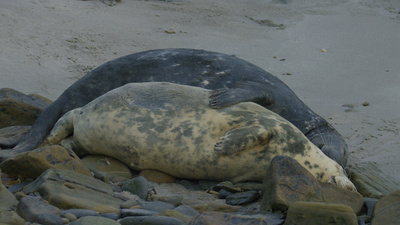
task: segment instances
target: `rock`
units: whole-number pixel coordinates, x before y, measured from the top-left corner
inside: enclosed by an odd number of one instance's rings
[[[139,176],[130,180],[124,185],[122,186],[122,190],[127,191],[128,191],[131,193],[136,195],[145,200],[147,197],[148,189],[147,180],[143,177]]]
[[[53,224],[63,224],[60,215],[62,211],[58,208],[45,202],[41,197],[34,197],[28,196],[23,198],[19,202],[17,206],[17,211],[19,215],[27,221],[32,222],[40,223],[41,224],[47,221],[55,220]]]
[[[131,199],[126,201],[122,203],[121,203],[120,207],[123,209],[128,209],[139,205],[139,202],[138,201],[134,199]]]
[[[19,154],[12,158],[5,161],[0,164],[0,168],[5,172],[11,175],[15,175],[25,179],[30,178],[34,179],[38,177],[45,171],[50,168],[56,168],[70,170],[89,176],[92,176],[90,172],[75,153],[70,150],[57,145],[52,146],[48,146]]]
[[[225,182],[218,183],[216,186],[212,187],[212,190],[219,192],[220,190],[224,190],[229,192],[234,193],[242,191],[242,189],[232,184],[232,182],[228,181],[223,181]]]
[[[157,213],[158,212],[144,209],[121,209],[120,213],[122,218],[126,217],[135,216],[151,216]]]
[[[188,216],[193,217],[199,214],[200,213],[196,211],[196,210],[191,207],[184,205],[180,205],[182,206],[179,206],[173,209],[176,211]]]
[[[116,212],[118,214],[122,200],[112,196],[113,192],[110,186],[103,182],[92,177],[83,175],[72,171],[52,168],[46,171],[32,183],[24,187],[23,192],[26,193],[39,192],[41,196],[51,204],[64,209],[78,208],[79,209],[89,209],[103,213]]]
[[[282,211],[286,211],[291,204],[298,201],[306,201],[310,200],[317,201],[322,201],[322,194],[320,190],[319,184],[315,177],[295,160],[293,158],[285,156],[275,156],[270,164],[263,182],[263,197],[261,205],[261,210],[265,210],[268,211],[272,209],[274,211],[278,210]]]
[[[186,223],[178,219],[170,217],[162,216],[145,216],[141,217],[127,217],[120,220],[119,223],[122,225],[186,225]]]
[[[365,204],[367,208],[367,213],[366,215],[370,217],[372,217],[375,206],[378,200],[379,199],[368,198],[364,198],[365,200]]]
[[[62,217],[69,219],[67,220],[71,222],[74,221],[78,219],[77,216],[71,213],[67,213],[61,216],[64,216]]]
[[[51,214],[41,214],[37,216],[34,222],[35,222],[39,224],[50,225],[62,225],[64,224],[63,220],[59,215]]]
[[[257,191],[246,191],[244,192],[240,192],[230,195],[226,198],[226,203],[230,205],[241,205],[245,204],[250,203],[257,200],[261,197],[261,194]]]
[[[15,211],[4,210],[0,210],[0,224],[15,225],[25,225],[25,220],[20,217]]]
[[[383,197],[376,203],[373,214],[372,225],[391,224],[400,224],[400,190],[398,190],[384,197]]]
[[[5,210],[10,210],[17,206],[18,202],[18,201],[14,195],[6,188],[3,185],[1,179],[1,175],[0,177],[0,211]],[[0,175],[2,174],[0,169]]]
[[[356,187],[359,193],[365,197],[376,198],[378,199],[399,189],[400,183],[395,180],[391,177],[382,171],[372,162],[365,162],[351,167],[346,169],[347,173],[348,173],[349,177]]]
[[[207,204],[193,205],[192,207],[197,211],[201,213],[209,211],[220,212],[228,213],[231,212],[237,212],[237,211],[242,208],[239,206],[233,206],[219,202],[212,202]]]
[[[99,214],[100,217],[104,217],[109,219],[116,220],[120,219],[120,214],[116,213],[105,213],[103,214]]]
[[[4,149],[11,148],[16,145],[23,136],[27,133],[31,126],[11,126],[9,127],[5,127],[1,129],[0,130],[0,149]]]
[[[132,174],[130,170],[126,165],[119,161],[113,158],[99,155],[89,155],[82,158],[83,163],[87,166],[87,168],[95,174],[101,174],[105,176],[106,180],[110,180],[110,181],[117,177],[123,177],[127,179],[131,179],[132,178]]]
[[[121,224],[113,220],[107,218],[95,216],[87,216],[75,221],[69,224],[74,225],[119,225]]]
[[[38,116],[51,102],[50,100],[38,95],[26,95],[22,93],[12,89],[5,88],[0,90],[0,128],[18,125],[31,125],[35,121]]]
[[[294,203],[290,205],[284,225],[311,225],[328,224],[332,225],[336,224],[340,225],[344,224],[349,225],[358,225],[357,218],[353,211],[351,207],[343,205],[331,203],[309,202],[303,202],[299,201]]]
[[[141,176],[145,177],[148,181],[150,181],[158,183],[173,183],[175,182],[175,178],[170,175],[159,171],[153,170],[144,170],[140,172],[139,176]]]
[[[237,215],[225,213],[217,212],[205,212],[193,218],[192,221],[188,224],[193,225],[212,225],[216,224],[221,225],[235,225],[239,224],[254,225],[266,225],[269,223],[263,218],[254,218],[246,216],[241,215]]]
[[[172,217],[180,220],[186,223],[187,225],[192,219],[192,217],[187,215],[185,215],[182,213],[174,210],[168,209],[165,210],[154,215],[155,216],[163,216]]]
[[[66,210],[63,210],[60,215],[66,217],[67,214],[72,214],[78,218],[84,217],[87,216],[97,216],[98,214],[99,213],[93,210],[85,209],[70,209]]]
[[[141,209],[144,209],[152,211],[160,212],[167,209],[171,209],[175,208],[175,206],[171,204],[165,202],[157,201],[147,201],[149,202],[145,202],[141,207]]]
[[[259,182],[247,182],[243,183],[237,183],[234,185],[244,191],[261,191],[263,186],[263,184]]]
[[[362,195],[355,191],[351,191],[343,188],[341,188],[329,183],[320,183],[321,191],[323,198],[323,202],[334,203],[350,206],[353,210],[356,215],[360,214],[363,208],[364,203],[364,199]]]

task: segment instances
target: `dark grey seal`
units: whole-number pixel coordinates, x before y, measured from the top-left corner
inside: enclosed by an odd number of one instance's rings
[[[213,90],[211,105],[215,108],[221,108],[241,102],[252,101],[280,115],[292,123],[303,132],[307,138],[323,151],[326,155],[345,167],[347,162],[348,152],[346,143],[341,135],[324,119],[315,113],[300,100],[289,87],[276,77],[262,69],[248,62],[234,56],[202,50],[188,49],[162,49],[136,53],[116,59],[106,63],[89,73],[69,87],[58,99],[42,112],[26,136],[14,148],[13,152],[17,153],[32,150],[40,144],[60,117],[68,111],[85,105],[94,99],[111,90],[129,83],[138,82],[167,82],[200,87]]]

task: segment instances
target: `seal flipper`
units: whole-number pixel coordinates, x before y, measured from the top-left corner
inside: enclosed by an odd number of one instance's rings
[[[264,106],[272,105],[275,101],[273,99],[272,92],[268,91],[265,84],[260,83],[256,82],[252,82],[242,82],[235,87],[228,89],[224,88],[212,90],[210,96],[210,103],[213,108],[222,108],[226,107],[242,102],[253,102],[258,104]]]
[[[67,137],[68,136],[73,133],[73,119],[74,115],[76,112],[76,110],[80,110],[80,108],[76,109],[68,112],[57,121],[50,133],[42,143],[41,146],[45,145],[49,145],[56,144]]]
[[[217,155],[222,155],[224,156],[233,154],[238,153],[245,150],[255,146],[265,145],[269,141],[272,136],[271,132],[268,132],[264,127],[260,126],[247,126],[228,131],[224,136],[220,137],[215,146],[214,150]]]

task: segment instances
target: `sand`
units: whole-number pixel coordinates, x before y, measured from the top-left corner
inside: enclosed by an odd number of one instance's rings
[[[375,163],[385,172],[400,182],[400,97],[400,1],[394,0],[323,0],[319,1],[307,0],[213,0],[140,1],[123,0],[111,7],[99,0],[84,1],[78,0],[14,0],[0,2],[0,88],[13,88],[28,94],[36,93],[54,100],[70,85],[88,72],[100,65],[115,58],[140,51],[162,48],[192,48],[216,51],[235,55],[259,66],[280,78],[307,104],[316,112],[328,119],[347,140],[350,151],[349,166],[370,160]]]

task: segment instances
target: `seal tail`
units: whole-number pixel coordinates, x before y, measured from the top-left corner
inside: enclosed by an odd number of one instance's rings
[[[19,142],[13,149],[13,153],[20,153],[30,151],[34,149],[39,146],[39,145],[45,138],[52,128],[53,126],[62,115],[63,114],[62,107],[59,106],[59,102],[60,101],[56,100],[41,113],[34,123],[31,128],[25,136],[21,138]]]

